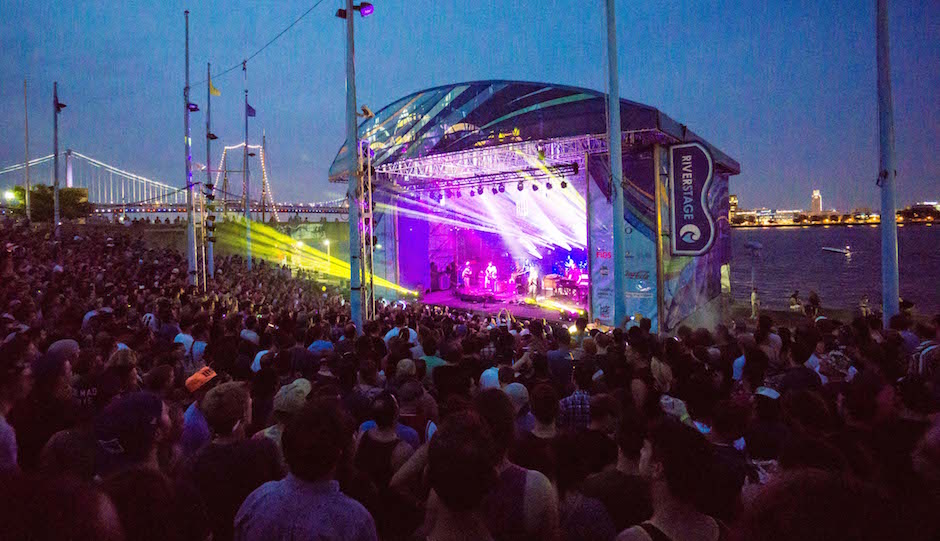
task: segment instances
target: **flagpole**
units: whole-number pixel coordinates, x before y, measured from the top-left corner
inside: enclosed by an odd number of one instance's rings
[[[206,122],[206,161],[207,185],[212,184],[211,167],[211,94],[212,85],[211,80],[211,63],[207,63],[207,99]],[[214,277],[214,240],[210,233],[206,248],[207,252],[204,261],[209,277]],[[204,222],[203,227],[205,233],[206,224]],[[211,200],[209,204],[214,204]],[[212,191],[214,193],[214,187]]]
[[[245,125],[244,151],[243,172],[244,178],[244,196],[245,200],[244,209],[244,213],[246,224],[246,249],[247,267],[250,271],[252,267],[251,242],[251,224],[250,201],[250,182],[248,160],[248,107],[249,107],[247,99],[248,95],[247,82],[247,60],[243,60],[244,83],[245,87],[244,91],[245,95],[244,105]]]
[[[188,270],[187,283],[191,285],[198,285],[195,225],[192,166],[189,99],[190,87],[189,52],[189,11],[185,9],[185,71],[184,104],[184,139],[186,195],[187,215],[187,248]]]
[[[896,165],[894,124],[890,66],[890,48],[887,0],[876,0],[876,23],[877,87],[880,146],[879,183],[881,191],[881,208],[880,212],[883,320],[883,327],[888,328],[891,317],[899,313],[899,283],[896,205]]]
[[[345,18],[346,28],[346,146],[348,161],[348,183],[347,187],[348,209],[350,275],[350,304],[352,321],[360,335],[363,331],[362,297],[361,282],[361,237],[359,208],[360,202],[358,193],[360,172],[357,156],[358,143],[357,110],[354,54],[354,0],[346,0],[346,14]]]

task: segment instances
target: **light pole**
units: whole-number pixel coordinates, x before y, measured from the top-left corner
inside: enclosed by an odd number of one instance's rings
[[[331,251],[329,239],[325,239],[323,242],[327,249],[328,262],[328,266],[327,273],[331,275],[332,269]]]
[[[347,192],[349,213],[350,299],[351,319],[358,333],[363,330],[361,287],[360,234],[359,196],[358,192],[360,172],[356,155],[358,146],[357,111],[354,53],[354,26],[353,19],[354,11],[359,11],[361,16],[365,17],[373,13],[374,9],[371,3],[365,2],[355,5],[353,0],[346,0],[346,8],[337,10],[336,16],[346,20],[346,86],[347,90],[346,111],[346,126],[347,136],[346,145],[348,165],[348,181]]]
[[[896,206],[896,170],[895,139],[890,71],[890,48],[887,0],[876,0],[877,82],[878,109],[879,117],[880,156],[878,183],[881,190],[881,214],[880,218],[881,242],[883,325],[887,328],[891,317],[899,312],[899,281]]]
[[[627,315],[625,298],[626,280],[624,204],[623,197],[623,184],[619,80],[615,9],[616,0],[606,0],[607,34],[607,49],[609,73],[608,122],[609,152],[611,183],[611,196],[613,208],[614,296],[614,323],[619,326]]]

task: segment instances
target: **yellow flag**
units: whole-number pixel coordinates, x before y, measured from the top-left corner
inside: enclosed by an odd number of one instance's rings
[[[211,77],[208,82],[209,86],[209,91],[211,95],[216,96],[221,96],[221,92],[216,88],[214,86],[211,81]]]

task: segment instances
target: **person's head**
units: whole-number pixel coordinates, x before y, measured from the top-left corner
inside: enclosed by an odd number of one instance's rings
[[[556,392],[552,386],[548,384],[543,383],[535,386],[530,394],[530,408],[537,421],[545,425],[549,425],[556,420],[559,412],[559,398]]]
[[[0,475],[0,481],[3,487],[4,505],[0,506],[0,522],[3,526],[3,538],[13,540],[41,540],[68,539],[74,541],[121,541],[125,539],[137,539],[132,531],[125,536],[118,513],[111,499],[95,486],[70,477],[56,478],[36,478],[28,476]]]
[[[883,491],[843,474],[807,469],[783,474],[764,487],[750,504],[736,526],[733,539],[744,541],[826,541],[836,539],[850,539],[860,541],[871,541],[891,539],[910,539],[915,525],[902,525],[896,502],[892,502]]]
[[[478,509],[483,500],[497,481],[496,466],[501,458],[488,426],[476,412],[464,411],[449,416],[430,441],[428,452],[428,476],[431,487],[443,505],[453,512],[466,512]]]
[[[72,372],[71,368],[73,363],[77,362],[80,352],[78,343],[73,340],[59,340],[49,347],[46,354],[34,360],[31,366],[35,391],[46,397],[67,400],[71,398],[71,388],[70,384]]]
[[[590,366],[586,363],[579,363],[574,366],[572,374],[572,378],[577,388],[583,391],[587,391],[591,388],[593,375],[594,372]]]
[[[640,474],[650,481],[652,487],[668,494],[672,499],[691,504],[697,504],[706,485],[713,458],[712,450],[702,434],[693,428],[669,417],[665,417],[649,428],[641,452],[639,466]]]
[[[879,422],[890,418],[894,415],[896,394],[894,388],[886,382],[880,374],[873,370],[866,370],[856,376],[849,384],[844,397],[843,405],[847,414],[852,421],[868,424]]]
[[[305,481],[315,482],[334,478],[336,468],[344,452],[351,444],[353,432],[353,422],[347,413],[334,401],[325,400],[310,402],[294,416],[286,426],[282,436],[282,447],[285,460],[292,474]]]
[[[382,391],[372,400],[371,410],[372,418],[376,423],[379,428],[392,428],[397,420],[399,412],[399,406],[397,400],[391,392],[387,391]]]
[[[206,511],[201,502],[188,500],[167,477],[157,470],[142,468],[133,468],[115,474],[105,479],[101,487],[110,497],[116,508],[122,527],[128,538],[143,541],[202,541],[210,534]]]
[[[492,435],[499,456],[505,456],[513,442],[515,426],[514,418],[515,414],[509,397],[500,389],[489,389],[479,392],[474,399],[474,405],[477,412],[486,422]]]
[[[145,464],[154,458],[157,445],[166,438],[172,428],[168,409],[160,396],[147,392],[136,392],[117,398],[106,407],[95,421],[94,432],[102,457],[100,470],[105,473],[127,466]]]
[[[299,378],[291,383],[283,386],[279,389],[273,400],[273,413],[278,423],[284,425],[305,406],[308,397],[312,389],[312,383],[304,378]]]
[[[32,369],[26,353],[27,349],[25,340],[15,344],[11,342],[0,346],[0,402],[5,403],[7,407],[27,396],[32,388],[33,382]]]
[[[639,414],[630,410],[621,416],[619,421],[615,438],[617,445],[619,455],[634,462],[635,463],[639,461],[647,431],[646,421]]]
[[[569,331],[567,328],[561,327],[554,333],[558,346],[562,349],[566,349],[570,347],[571,340]]]
[[[617,423],[620,416],[620,403],[611,394],[600,394],[590,397],[590,422],[593,427],[606,433],[611,434],[616,430]]]
[[[529,394],[527,389],[523,384],[516,382],[511,382],[502,389],[510,399],[514,411],[517,416],[529,405]]]
[[[207,393],[201,404],[201,408],[208,424],[213,433],[217,436],[225,437],[229,436],[244,437],[246,428],[251,422],[251,397],[247,386],[241,382],[228,382],[216,386]]]

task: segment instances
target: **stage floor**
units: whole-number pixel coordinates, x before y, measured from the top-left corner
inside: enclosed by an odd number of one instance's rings
[[[494,316],[502,309],[508,309],[511,315],[517,318],[528,319],[536,319],[543,318],[548,321],[557,322],[563,321],[562,310],[530,304],[525,304],[523,295],[513,295],[497,294],[494,298],[479,302],[461,299],[455,290],[446,290],[427,293],[422,297],[421,302],[428,305],[445,307],[462,310],[483,316]],[[578,315],[569,315],[567,322],[575,319]]]

